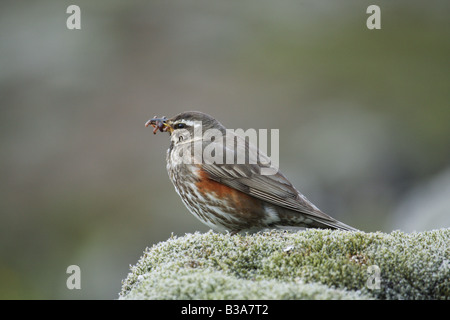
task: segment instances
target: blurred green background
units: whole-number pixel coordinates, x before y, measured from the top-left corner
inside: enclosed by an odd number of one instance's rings
[[[209,230],[185,209],[167,176],[165,165],[168,134],[153,135],[143,124],[154,115],[172,116],[185,110],[198,110],[211,114],[229,128],[280,128],[280,169],[302,193],[324,211],[344,222],[365,231],[419,231],[450,226],[450,1],[440,1],[209,1],[19,1],[0,1],[0,148],[1,206],[0,229],[0,299],[116,299],[130,264],[136,263],[144,248],[175,235]],[[66,268],[73,263],[81,267],[81,290],[68,290]],[[68,30],[66,9],[72,3],[81,7],[81,30]],[[366,9],[372,3],[381,7],[381,30],[368,30]]]

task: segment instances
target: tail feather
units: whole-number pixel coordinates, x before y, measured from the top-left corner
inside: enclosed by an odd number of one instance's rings
[[[322,228],[328,228],[340,230],[351,231],[359,231],[359,230],[355,228],[345,224],[337,220],[333,221],[335,222],[323,221],[322,223],[326,226]]]
[[[337,220],[330,216],[317,209],[313,211],[300,213],[296,211],[282,209],[278,207],[278,212],[281,216],[281,220],[278,224],[279,229],[280,228],[292,227],[309,228],[332,229],[350,231],[360,231],[355,228]]]

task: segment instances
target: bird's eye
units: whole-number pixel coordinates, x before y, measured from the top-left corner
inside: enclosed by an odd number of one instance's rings
[[[175,129],[182,129],[186,127],[186,124],[184,123],[179,123],[175,125]]]

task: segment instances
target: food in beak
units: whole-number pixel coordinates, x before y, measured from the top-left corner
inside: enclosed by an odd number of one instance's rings
[[[156,134],[158,130],[162,132],[165,132],[171,127],[167,124],[166,123],[167,119],[164,115],[162,118],[157,118],[157,116],[156,116],[152,119],[148,120],[145,124],[146,128],[147,127],[151,125],[154,129],[153,130],[153,134]]]

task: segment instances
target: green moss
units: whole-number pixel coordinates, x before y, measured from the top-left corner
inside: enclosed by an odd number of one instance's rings
[[[374,299],[450,299],[450,254],[448,244],[450,240],[450,229],[408,234],[396,231],[390,234],[321,230],[311,229],[296,233],[272,231],[243,236],[209,232],[204,234],[197,233],[178,238],[174,237],[145,250],[144,254],[123,282],[120,298],[127,299]],[[374,273],[370,273],[369,266],[378,266],[380,289],[372,288]]]

